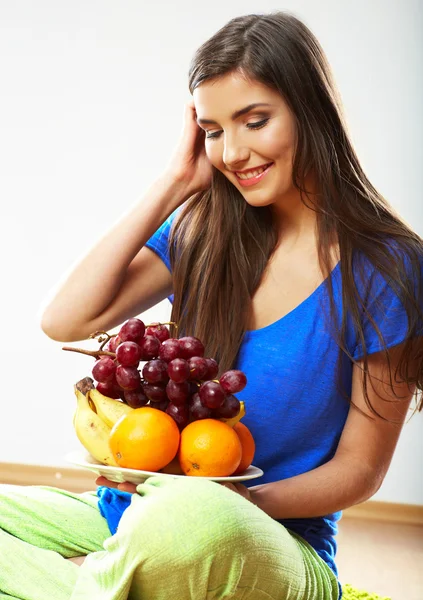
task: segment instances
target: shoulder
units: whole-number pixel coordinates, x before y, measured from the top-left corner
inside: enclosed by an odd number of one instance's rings
[[[162,260],[170,271],[172,272],[170,256],[170,246],[169,248],[171,233],[177,215],[179,214],[180,208],[178,208],[170,215],[154,233],[145,244],[145,246],[156,253]]]
[[[423,246],[418,243],[402,243],[388,238],[384,243],[374,247],[369,254],[355,251],[352,271],[355,289],[351,286],[343,291],[354,332],[355,345],[354,358],[358,359],[362,354],[364,346],[369,354],[381,350],[385,347],[392,347],[414,337],[423,335]]]
[[[379,286],[385,287],[389,286],[393,292],[400,294],[409,283],[413,283],[413,287],[422,282],[423,278],[423,244],[415,240],[411,241],[387,238],[381,242],[373,245],[370,252],[366,252],[360,249],[354,251],[352,261],[352,270],[355,283],[359,292],[367,290],[372,287]]]

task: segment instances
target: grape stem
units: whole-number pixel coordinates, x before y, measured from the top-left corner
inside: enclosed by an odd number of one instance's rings
[[[105,331],[100,330],[90,334],[87,339],[95,339],[97,338],[99,343],[101,343],[100,348],[100,350],[103,350],[103,347],[107,344],[110,339],[117,336],[119,334],[109,334]]]
[[[104,346],[109,342],[109,340],[118,335],[118,333],[113,334],[109,334],[108,332],[101,330],[89,334],[88,339],[96,339],[101,344],[99,350],[103,350]],[[164,325],[173,325],[177,331],[178,325],[174,322],[167,322],[163,323],[155,323],[145,326],[148,327]],[[87,353],[89,352],[84,352]]]
[[[177,323],[173,322],[166,322],[162,323],[153,323],[145,326],[147,327],[145,328],[150,327],[157,327],[161,325],[173,325],[177,330],[178,328],[178,327]]]
[[[66,347],[62,347],[62,350],[81,353],[87,355],[97,358],[100,356],[109,356],[115,358],[116,354],[112,352],[108,351],[99,350],[93,351],[88,350],[79,348],[70,347],[64,346]]]

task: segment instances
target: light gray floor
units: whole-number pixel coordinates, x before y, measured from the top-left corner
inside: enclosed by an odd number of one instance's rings
[[[382,596],[387,596],[395,600],[423,600],[423,527],[350,518],[343,518],[339,524],[337,565],[341,582],[350,584],[357,588],[377,593]]]

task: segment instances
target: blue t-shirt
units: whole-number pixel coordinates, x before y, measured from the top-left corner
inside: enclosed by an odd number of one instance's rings
[[[353,364],[345,353],[341,352],[328,325],[329,298],[325,281],[313,293],[284,317],[263,328],[246,332],[234,367],[245,372],[248,382],[246,389],[235,395],[246,404],[246,414],[242,421],[252,431],[256,444],[254,464],[264,471],[263,477],[246,485],[254,485],[285,479],[310,471],[327,462],[334,456],[349,410],[349,403],[343,393],[349,397],[351,393]],[[392,347],[404,341],[407,329],[407,316],[397,296],[379,272],[364,258],[356,258],[364,261],[365,279],[356,278],[360,294],[364,298],[373,318],[380,328],[387,347]],[[305,538],[337,575],[335,561],[337,524],[342,512],[338,512],[321,517],[281,520],[282,525]],[[145,245],[158,254],[170,271],[168,240],[174,212]],[[338,262],[331,275],[337,318],[341,319],[342,311],[341,270]],[[362,351],[353,327],[347,318],[346,344],[355,360],[362,358]],[[364,328],[368,354],[383,349],[370,321],[364,321]],[[340,388],[337,376],[337,360],[340,353],[342,384]],[[102,509],[107,513],[106,503]]]

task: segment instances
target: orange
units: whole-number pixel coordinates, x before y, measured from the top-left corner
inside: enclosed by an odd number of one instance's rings
[[[161,472],[164,473],[176,475],[184,475],[184,473],[180,465],[178,455],[171,461],[171,462],[161,469]]]
[[[120,418],[113,427],[110,434],[109,443],[112,453],[119,466],[126,468],[145,470],[157,472],[173,460],[177,453],[180,439],[179,429],[171,416],[164,412],[154,408],[146,406],[134,410]]]
[[[241,422],[239,422],[234,425],[233,429],[237,434],[240,440],[242,448],[242,454],[241,461],[239,465],[233,474],[239,474],[245,471],[252,463],[254,458],[255,450],[255,442],[253,437],[249,429]]]
[[[181,467],[185,475],[196,476],[216,477],[220,476],[225,477],[232,474],[239,465],[242,455],[242,448],[240,440],[234,429],[225,423],[212,418],[193,421],[182,430],[179,452],[179,459]]]

